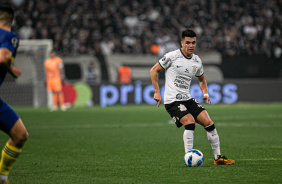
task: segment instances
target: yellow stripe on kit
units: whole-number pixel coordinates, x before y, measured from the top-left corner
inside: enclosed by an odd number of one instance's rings
[[[6,154],[14,158],[17,158],[21,152],[21,149],[15,147],[10,145],[7,143],[3,150]]]

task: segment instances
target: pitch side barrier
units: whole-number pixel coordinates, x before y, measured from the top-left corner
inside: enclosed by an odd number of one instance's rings
[[[278,94],[282,89],[282,81],[275,82],[271,81],[266,81],[260,80],[256,81],[252,80],[248,81],[239,81],[228,81],[221,83],[212,83],[208,84],[208,87],[210,98],[213,104],[222,103],[228,104],[232,104],[238,102],[282,102],[282,96]],[[153,97],[154,91],[152,84],[143,84],[139,81],[134,82],[136,83],[120,85],[112,84],[106,84],[91,86],[93,93],[93,100],[95,104],[99,104],[103,107],[118,104],[126,105],[127,104],[157,104]],[[190,92],[191,96],[201,103],[203,102],[202,97],[202,93],[197,83],[190,85]],[[165,85],[160,84],[161,95],[163,100]],[[187,98],[185,95],[179,95],[176,97],[180,100]]]

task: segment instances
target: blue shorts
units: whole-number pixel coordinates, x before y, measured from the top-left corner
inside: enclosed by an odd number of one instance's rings
[[[9,134],[12,128],[19,118],[19,117],[13,109],[6,103],[2,100],[0,98],[0,129],[4,131],[5,133]]]

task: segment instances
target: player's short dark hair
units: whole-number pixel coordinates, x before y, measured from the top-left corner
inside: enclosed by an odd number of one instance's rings
[[[191,29],[187,29],[183,31],[182,34],[182,39],[184,39],[186,37],[193,37],[191,38],[196,37],[196,33],[192,30]]]
[[[13,21],[14,15],[14,11],[12,7],[4,5],[1,5],[0,8],[0,21],[4,21],[10,23],[14,22]]]

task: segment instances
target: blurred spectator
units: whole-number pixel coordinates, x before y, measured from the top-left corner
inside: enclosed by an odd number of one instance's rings
[[[32,35],[33,31],[32,27],[29,25],[32,23],[28,22],[26,24],[19,29],[19,33],[20,39],[30,39]]]
[[[102,51],[104,55],[111,55],[114,49],[114,42],[105,37],[105,39],[104,37],[100,43],[100,45],[101,51]]]
[[[277,45],[275,45],[274,48],[274,57],[278,59],[280,59],[282,54],[282,48]]]
[[[12,0],[15,6],[16,14],[14,26],[16,32],[21,30],[21,34],[23,38],[35,39],[53,39],[55,50],[64,55],[90,54],[94,54],[94,42],[101,42],[100,46],[105,56],[111,53],[132,53],[147,54],[152,53],[150,49],[152,45],[157,44],[161,45],[170,42],[170,45],[176,44],[180,44],[178,33],[187,28],[194,29],[200,36],[197,41],[197,46],[199,51],[204,52],[215,50],[230,55],[238,55],[245,54],[250,55],[259,53],[267,55],[269,57],[275,57],[279,56],[282,40],[281,31],[282,33],[282,2],[278,0],[258,0],[254,1],[236,0],[225,1],[221,0],[206,1],[168,0],[157,0],[153,1],[147,0],[136,0],[132,1],[124,0],[109,1],[101,0],[90,1],[68,0],[70,1],[62,0],[57,1],[51,0],[42,1],[36,0]],[[31,21],[30,27],[26,28],[22,17],[24,17]],[[105,44],[105,38],[110,38],[111,45]],[[178,39],[172,38],[172,35]]]
[[[89,84],[93,84],[97,83],[98,74],[98,70],[95,66],[94,61],[90,61],[89,65],[88,65],[86,73],[87,73],[87,83]]]
[[[23,4],[24,0],[12,0],[12,3],[17,7],[21,6]]]
[[[137,13],[134,11],[133,11],[129,14],[131,15],[126,16],[124,19],[124,24],[128,27],[130,28],[135,27],[138,25],[139,21],[138,16],[137,18]]]

